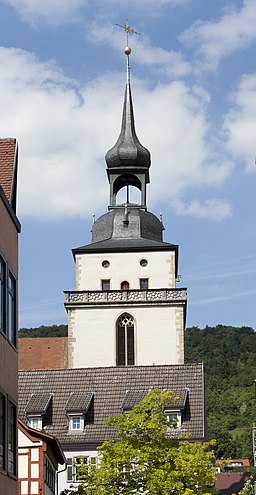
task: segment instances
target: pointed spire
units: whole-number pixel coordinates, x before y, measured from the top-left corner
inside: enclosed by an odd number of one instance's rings
[[[106,154],[106,161],[108,169],[115,167],[137,167],[150,168],[150,153],[140,142],[136,134],[135,127],[133,107],[130,79],[130,73],[129,56],[131,52],[130,47],[126,47],[124,51],[127,57],[127,77],[124,100],[123,109],[121,129],[120,134],[116,143]]]

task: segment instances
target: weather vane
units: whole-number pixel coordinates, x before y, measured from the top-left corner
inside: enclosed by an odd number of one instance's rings
[[[128,23],[128,19],[126,19],[126,21],[124,25],[121,25],[117,23],[116,22],[116,26],[120,27],[126,32],[127,38],[127,45],[124,50],[124,52],[127,57],[127,82],[130,82],[130,73],[129,56],[131,53],[131,49],[129,46],[129,34],[133,34],[140,35],[142,34],[138,32],[131,28]]]
[[[136,31],[132,28],[131,27],[128,23],[128,19],[126,19],[126,21],[124,25],[121,25],[117,23],[116,22],[116,26],[118,26],[122,28],[126,32],[127,38],[127,48],[129,44],[129,34],[135,34],[140,35],[142,34]]]

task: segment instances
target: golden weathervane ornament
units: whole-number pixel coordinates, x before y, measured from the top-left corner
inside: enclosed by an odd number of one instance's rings
[[[138,32],[131,28],[128,23],[128,19],[126,19],[126,21],[124,25],[119,25],[121,24],[116,23],[116,26],[120,27],[126,32],[127,38],[127,45],[124,50],[124,52],[127,57],[127,80],[129,83],[130,79],[130,71],[129,60],[129,56],[131,53],[131,49],[129,46],[129,34],[133,34],[140,35],[142,34]]]

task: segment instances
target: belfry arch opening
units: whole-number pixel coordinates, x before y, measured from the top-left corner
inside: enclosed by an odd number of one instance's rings
[[[114,178],[113,176],[109,178],[110,180],[110,206],[114,206],[119,205],[125,203],[132,203],[143,206],[146,206],[146,187],[145,178],[144,174],[139,173],[130,174],[126,173],[122,173]]]
[[[124,187],[118,191],[116,198],[116,204],[119,205],[127,203],[127,204],[131,203],[133,204],[140,205],[141,203],[141,194],[139,190],[133,186],[126,186]]]
[[[128,313],[124,313],[118,318],[116,326],[116,362],[117,366],[126,366],[135,364],[135,329],[134,320],[132,316]]]

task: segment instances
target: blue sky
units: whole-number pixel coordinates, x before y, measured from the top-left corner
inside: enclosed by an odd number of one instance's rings
[[[106,211],[108,200],[108,184],[105,169],[105,153],[115,142],[119,132],[125,80],[125,34],[115,23],[124,24],[127,17],[131,26],[142,35],[130,37],[131,54],[132,87],[137,133],[141,142],[152,152],[151,183],[148,189],[148,208],[158,215],[162,210],[165,227],[165,240],[180,245],[179,268],[181,287],[188,287],[188,325],[226,324],[255,326],[256,266],[255,198],[256,156],[256,0],[157,0],[44,0],[0,0],[0,137],[16,137],[19,144],[19,217],[22,223],[22,233],[20,237],[20,327],[67,322],[63,301],[63,290],[75,289],[75,270],[71,249],[89,242],[93,214],[97,216]]]

